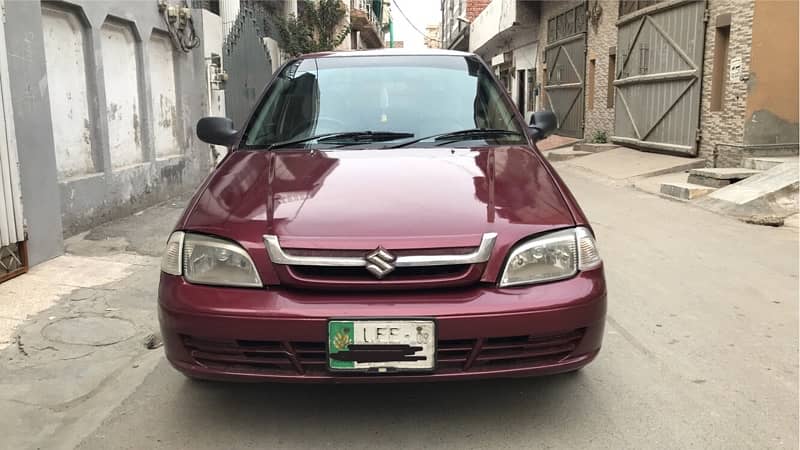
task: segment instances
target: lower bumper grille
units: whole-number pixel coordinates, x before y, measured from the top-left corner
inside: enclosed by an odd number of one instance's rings
[[[436,373],[452,373],[521,367],[532,368],[557,362],[566,358],[576,349],[584,334],[583,328],[568,333],[546,336],[519,336],[437,341]],[[248,340],[220,341],[183,335],[183,342],[188,352],[197,363],[212,369],[241,372],[286,375],[318,374],[326,372],[326,347],[324,342],[257,341]]]

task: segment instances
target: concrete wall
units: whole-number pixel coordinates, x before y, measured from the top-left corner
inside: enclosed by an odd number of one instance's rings
[[[26,230],[29,241],[29,261],[34,264],[61,254],[63,249],[60,194],[53,133],[41,131],[52,129],[51,113],[43,37],[41,8],[33,2],[5,2],[6,21],[5,26],[6,48],[9,64],[9,80],[12,96],[21,179],[21,184]]]
[[[54,143],[59,179],[63,179],[97,172],[103,167],[95,167],[92,155],[91,125],[86,78],[85,25],[77,14],[64,8],[44,7],[42,11],[42,23],[47,69],[48,73],[58,73],[59,75],[48,80],[53,134],[59,137]]]
[[[208,148],[194,138],[193,124],[208,110],[208,94],[202,48],[189,53],[173,52],[171,70],[167,51],[160,39],[165,28],[155,2],[78,0],[71,2],[6,2],[6,34],[9,72],[19,153],[24,210],[33,264],[62,253],[62,236],[76,233],[102,222],[131,213],[194,187],[208,172],[210,159]],[[203,31],[199,11],[194,11],[194,25],[201,38]],[[162,96],[164,102],[166,114],[161,114]]]
[[[798,59],[798,1],[756,1],[754,14],[750,71],[748,83],[749,91],[746,106],[744,143],[748,145],[753,144],[798,143],[798,67],[800,63]]]
[[[137,42],[131,23],[111,18],[101,26],[100,33],[104,75],[107,121],[111,167],[116,169],[144,162],[142,137],[140,95],[139,71],[141,67]]]
[[[150,61],[150,76],[153,94],[151,98],[154,126],[155,151],[156,157],[160,159],[181,154],[183,150],[179,143],[179,127],[175,73],[174,55],[175,51],[168,35],[162,33],[154,32],[149,39]]]

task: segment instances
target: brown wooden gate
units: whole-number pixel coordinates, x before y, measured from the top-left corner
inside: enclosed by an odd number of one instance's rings
[[[584,102],[586,47],[586,3],[580,5],[556,16],[549,18],[547,27],[548,35],[544,54],[547,71],[544,88],[546,95],[546,108],[554,112],[558,119],[558,128],[555,134],[583,139],[584,125]]]
[[[620,4],[620,18],[617,23],[618,31],[617,72],[615,82],[615,126],[612,142],[663,152],[692,156],[697,154],[704,34],[705,0],[669,0],[660,2],[646,1],[627,1]]]

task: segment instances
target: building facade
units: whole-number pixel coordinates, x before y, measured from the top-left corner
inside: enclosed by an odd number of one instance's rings
[[[194,123],[210,111],[208,67],[202,44],[193,36],[204,36],[203,26],[210,23],[201,10],[176,8],[168,10],[175,23],[169,27],[157,2],[120,1],[106,2],[76,0],[68,2],[5,2],[0,51],[3,77],[3,127],[6,131],[0,150],[0,156],[14,155],[14,184],[0,182],[0,196],[16,199],[15,222],[22,231],[9,239],[10,231],[0,226],[1,254],[25,241],[28,264],[35,264],[63,253],[63,238],[113,218],[127,215],[194,187],[206,176],[211,166],[211,150],[194,137]],[[207,50],[219,54],[220,48]]]
[[[426,26],[425,33],[424,43],[427,48],[435,48],[433,49],[441,48],[442,44],[441,39],[441,24],[433,24]]]
[[[548,1],[494,0],[469,22],[469,30],[459,29],[458,14],[466,14],[462,2],[444,0],[442,30],[444,43],[452,47],[466,36],[468,48],[491,64],[522,112],[545,108],[555,111],[560,120],[559,134],[589,141],[612,141],[644,150],[706,159],[711,166],[736,166],[751,152],[784,154],[796,152],[798,139],[798,19],[797,2],[743,0],[734,2],[719,0],[580,0]]]
[[[389,30],[391,21],[391,2],[383,0],[348,0],[343,2],[348,10],[348,16],[347,21],[350,27],[350,34],[337,49],[342,50],[352,50],[382,48],[385,46],[385,33]]]
[[[441,0],[442,22],[440,36],[441,36],[442,48],[465,51],[469,51],[469,35],[471,22],[487,7],[491,0]]]

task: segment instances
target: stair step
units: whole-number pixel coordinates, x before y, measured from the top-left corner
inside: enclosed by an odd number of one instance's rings
[[[687,182],[671,182],[667,183],[662,183],[660,187],[660,192],[665,195],[684,200],[691,200],[708,194],[716,190],[716,188],[705,186]]]
[[[737,168],[703,168],[699,169],[692,169],[689,173],[688,183],[690,183],[717,188],[726,186],[761,172],[760,170]]]
[[[745,158],[742,164],[744,168],[759,170],[767,170],[780,164],[786,163],[797,164],[800,158],[788,156],[790,157],[755,157]]]
[[[591,152],[579,151],[574,150],[571,148],[565,148],[563,149],[553,150],[547,153],[547,159],[553,162],[564,161],[583,156],[591,155]]]

